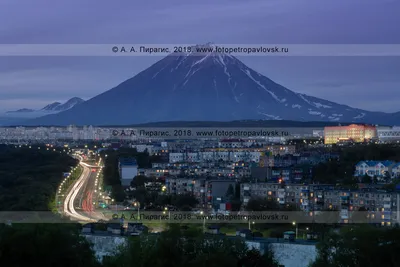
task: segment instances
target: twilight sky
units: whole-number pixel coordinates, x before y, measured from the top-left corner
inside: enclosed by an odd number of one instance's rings
[[[160,44],[186,43],[266,44],[400,44],[400,0],[395,0],[167,0],[121,0],[117,1],[101,0],[71,0],[67,1],[35,0],[0,0],[0,44],[126,44],[149,43]],[[254,57],[239,57],[245,64],[291,90],[368,110],[389,112],[400,111],[400,57]],[[0,112],[22,108],[40,108],[51,102],[64,101],[75,96],[88,99],[113,87],[151,65],[158,59],[154,57],[11,57],[0,57]]]

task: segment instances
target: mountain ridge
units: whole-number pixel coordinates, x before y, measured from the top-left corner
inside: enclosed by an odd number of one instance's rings
[[[365,123],[394,125],[400,122],[400,112],[395,113],[373,112],[355,108],[304,94],[294,92],[275,82],[244,64],[233,55],[210,53],[201,56],[178,53],[167,56],[131,78],[81,104],[66,111],[32,120],[26,121],[27,125],[51,125],[57,122],[63,125],[124,125],[145,123],[161,121],[218,121],[251,120],[281,120],[306,121],[327,121],[341,123]]]
[[[61,112],[69,109],[75,106],[84,102],[84,100],[78,97],[72,97],[64,103],[56,102],[49,104],[42,108],[37,110],[33,109],[24,108],[16,110],[17,111],[7,111],[6,114],[13,114],[34,113],[36,112],[38,116],[43,116],[48,114],[45,113],[50,112],[48,113],[57,112]],[[44,114],[40,113],[44,112]]]

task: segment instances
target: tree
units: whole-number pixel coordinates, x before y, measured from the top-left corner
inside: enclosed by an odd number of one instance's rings
[[[135,188],[137,187],[144,186],[146,182],[147,183],[153,181],[153,179],[147,177],[142,175],[137,175],[139,176],[134,177],[130,184],[132,188],[133,187]]]
[[[49,204],[55,205],[54,199],[55,193],[63,178],[63,172],[70,172],[72,167],[78,164],[77,160],[64,153],[59,153],[59,151],[48,151],[44,148],[40,149],[30,149],[26,147],[17,148],[5,145],[0,147],[0,210],[17,211],[43,211],[50,210]]]
[[[12,226],[0,225],[0,266],[11,266],[15,267],[34,266],[50,267],[53,266],[68,267],[72,266],[79,267],[94,267],[99,265],[89,243],[84,237],[80,236],[79,229],[76,225],[68,224],[69,225],[55,224],[17,224]]]
[[[339,233],[332,232],[325,236],[324,240],[317,245],[317,249],[318,253],[316,261],[310,266],[315,267],[325,267],[344,266],[352,267],[360,266],[371,267],[380,266],[391,267],[400,266],[400,256],[398,253],[400,246],[398,240],[400,240],[400,230],[395,228],[375,228],[371,226],[364,226],[354,226],[342,228]]]
[[[369,175],[365,174],[362,178],[361,182],[363,183],[370,184],[372,183],[372,179]]]
[[[117,202],[121,202],[125,200],[126,194],[123,187],[120,185],[114,185],[112,188],[112,194],[115,199]]]
[[[172,198],[172,205],[176,206],[179,209],[185,209],[185,211],[188,211],[188,207],[191,208],[193,208],[199,203],[197,199],[193,196],[189,194],[184,194],[186,195],[177,195]]]
[[[249,211],[276,211],[280,209],[279,205],[274,201],[261,198],[251,198],[248,202],[246,206],[246,210]]]
[[[144,267],[150,266],[155,267],[184,267],[188,266],[195,267],[201,267],[205,266],[214,267],[250,266],[271,267],[277,266],[273,256],[269,251],[262,256],[257,251],[249,250],[243,240],[239,239],[232,239],[224,237],[204,235],[201,231],[193,230],[185,230],[175,224],[170,226],[168,231],[163,232],[158,236],[143,235],[143,236],[129,240],[127,245],[103,263],[105,267],[129,267],[131,266]]]

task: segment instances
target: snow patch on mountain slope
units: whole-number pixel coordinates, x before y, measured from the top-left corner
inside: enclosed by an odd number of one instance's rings
[[[156,76],[157,78],[157,75],[165,69],[165,68],[169,65],[165,66],[162,68],[152,76],[152,78],[153,80]]]
[[[352,118],[356,119],[359,119],[364,118],[366,114],[364,113],[362,113],[358,115]]]
[[[297,94],[302,100],[311,105],[314,106],[309,100],[305,98],[305,95],[301,94]]]
[[[287,100],[286,99],[282,99],[282,100],[277,97],[276,94],[269,90],[263,85],[253,77],[248,69],[247,69],[243,72],[258,85],[266,91],[277,101],[281,103],[283,103]]]
[[[321,115],[321,112],[315,111],[314,111],[310,109],[308,113],[311,115]]]
[[[292,108],[296,108],[300,109],[301,107],[302,106],[298,104],[294,104],[293,106],[292,104]]]
[[[325,108],[333,108],[331,106],[325,105],[317,102],[313,102],[314,104],[317,108],[322,108],[320,107]]]
[[[308,96],[304,94],[297,93],[298,96],[303,100],[310,105],[315,107],[318,108],[332,108],[332,106],[327,105],[317,102],[309,101],[311,100],[307,99]]]
[[[200,64],[207,59],[210,55],[211,54],[208,54],[202,58],[194,63],[193,63],[191,67],[193,67],[198,64]]]
[[[258,112],[258,113],[263,115],[267,117],[269,119],[278,120],[282,120],[279,116],[268,114],[262,112]]]
[[[332,121],[339,121],[340,119],[340,117],[331,116],[327,117]]]
[[[178,69],[182,64],[183,63],[187,60],[188,57],[184,57],[183,60],[181,57],[177,57],[177,60],[179,60],[179,63],[174,67],[176,68],[173,68],[169,71],[172,72]]]

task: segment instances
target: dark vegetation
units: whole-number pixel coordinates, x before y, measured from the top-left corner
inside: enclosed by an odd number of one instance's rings
[[[382,145],[371,144],[367,145],[360,145],[348,147],[333,147],[332,152],[338,152],[340,156],[340,160],[332,160],[325,163],[322,163],[314,167],[313,172],[313,182],[317,183],[332,184],[336,184],[338,183],[343,185],[354,186],[358,181],[353,178],[355,171],[355,166],[359,161],[366,160],[387,160],[400,161],[400,146],[392,145]]]
[[[398,252],[400,248],[400,228],[377,228],[366,225],[361,226],[353,226],[342,228],[340,232],[332,232],[325,236],[324,240],[317,245],[318,257],[311,267],[334,267],[338,266],[353,267],[359,266],[368,267],[382,266],[389,267],[393,267],[400,266],[400,255]]]
[[[80,235],[79,226],[74,224],[14,224],[10,226],[0,224],[0,266],[21,267],[31,266],[52,267],[56,266],[59,267],[94,267],[101,266],[96,260],[90,245],[84,237]]]
[[[262,256],[257,250],[249,250],[246,246],[243,240],[210,235],[205,235],[199,231],[189,229],[185,230],[175,224],[170,226],[170,229],[158,235],[143,235],[145,236],[130,239],[127,247],[122,249],[113,257],[108,258],[104,263],[105,267],[128,267],[132,266],[143,267],[151,266],[154,267],[187,267],[185,266],[198,267],[208,266],[211,267],[248,267],[252,266],[265,267],[273,267],[278,266],[274,259],[273,254],[269,251]]]
[[[48,151],[43,147],[39,150],[36,146],[31,148],[25,147],[20,148],[12,146],[0,145],[0,211],[44,211],[51,210],[50,204],[54,199],[55,193],[63,177],[63,172],[69,172],[73,166],[77,166],[77,161],[66,154],[55,151]]]

